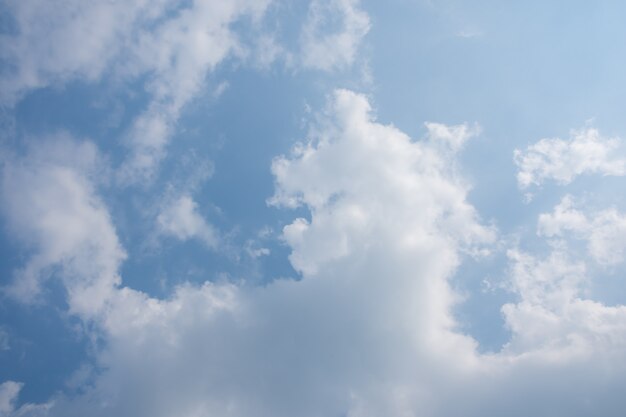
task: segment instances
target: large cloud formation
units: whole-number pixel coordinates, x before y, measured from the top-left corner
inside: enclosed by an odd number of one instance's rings
[[[305,206],[310,216],[296,219],[283,230],[283,239],[291,248],[290,262],[302,274],[299,280],[280,279],[261,287],[224,283],[184,284],[163,300],[123,286],[115,273],[125,254],[118,244],[112,223],[93,186],[96,155],[86,165],[58,158],[45,162],[34,149],[17,164],[8,164],[3,179],[4,198],[14,194],[22,200],[5,206],[5,213],[23,232],[25,241],[37,250],[31,264],[40,258],[57,267],[69,295],[70,308],[105,342],[96,350],[94,366],[77,393],[57,395],[45,404],[14,407],[20,384],[10,381],[3,384],[0,405],[5,415],[92,416],[358,416],[598,415],[615,416],[625,405],[620,392],[625,379],[626,309],[584,299],[580,289],[588,278],[583,260],[571,263],[565,249],[557,249],[545,259],[511,248],[509,285],[519,300],[502,308],[513,334],[510,342],[497,354],[478,354],[476,341],[460,332],[452,310],[461,299],[448,282],[467,257],[487,254],[497,238],[495,229],[484,224],[467,200],[469,187],[455,165],[456,154],[477,128],[427,124],[428,134],[424,140],[414,140],[393,126],[377,122],[366,97],[350,91],[336,90],[308,140],[272,162],[277,189],[270,203],[282,207]],[[18,210],[19,206],[37,202],[32,191],[21,190],[32,179],[39,190],[58,189],[72,202],[81,226],[59,253],[51,253],[48,242],[58,237],[45,220],[56,211],[53,200],[48,209]],[[89,309],[72,292],[94,287],[106,289]],[[92,145],[68,141],[64,144],[91,156]],[[100,234],[108,238],[94,243],[92,236]]]

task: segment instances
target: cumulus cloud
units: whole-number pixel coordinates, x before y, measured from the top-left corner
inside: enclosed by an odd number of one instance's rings
[[[309,213],[283,228],[283,238],[292,250],[290,260],[302,276],[299,280],[280,279],[259,287],[228,283],[182,284],[167,299],[157,299],[127,287],[112,287],[105,309],[86,316],[105,342],[95,350],[96,373],[90,383],[74,394],[54,396],[48,416],[234,416],[421,416],[440,417],[454,415],[620,415],[624,405],[623,395],[626,333],[623,306],[610,307],[582,298],[580,289],[588,279],[584,262],[572,262],[567,252],[556,252],[544,259],[513,249],[509,254],[511,262],[510,286],[520,299],[504,307],[505,319],[514,336],[501,353],[480,355],[475,340],[461,332],[452,310],[461,300],[448,281],[459,270],[467,251],[494,243],[495,231],[484,224],[466,198],[469,187],[454,167],[455,149],[463,140],[464,128],[438,126],[446,134],[415,141],[395,127],[378,122],[366,97],[341,89],[333,94],[318,126],[311,130],[310,137],[290,154],[276,158],[272,165],[277,189],[271,203],[283,207],[301,206]],[[45,235],[21,225],[34,241],[45,240]]]
[[[552,180],[562,185],[569,184],[576,177],[583,174],[595,174],[621,176],[626,175],[626,158],[615,154],[622,144],[619,138],[607,138],[601,135],[597,129],[587,128],[580,130],[573,130],[568,140],[557,138],[545,138],[530,146],[525,150],[515,150],[514,158],[519,170],[517,176],[518,184],[521,189],[525,189],[533,185],[539,186],[547,180]]]
[[[88,315],[95,314],[103,308],[106,300],[120,281],[117,269],[126,256],[119,242],[108,212],[93,187],[101,171],[98,167],[98,154],[94,145],[89,142],[77,142],[65,135],[58,135],[33,145],[27,155],[19,156],[3,161],[2,174],[2,210],[13,236],[31,251],[32,255],[24,267],[15,272],[13,282],[5,290],[14,297],[26,302],[35,301],[40,292],[41,283],[52,275],[58,266],[61,270],[61,278],[68,292],[68,300],[71,312]]]
[[[505,305],[502,310],[514,336],[505,349],[520,353],[542,355],[554,360],[567,362],[571,358],[588,358],[592,355],[620,355],[626,343],[626,306],[606,306],[600,302],[584,298],[582,291],[591,278],[587,274],[587,269],[584,261],[574,260],[564,250],[555,250],[547,257],[543,259],[516,250],[509,253],[512,264],[511,281],[515,292],[522,298],[518,303]]]
[[[473,365],[475,341],[456,332],[451,309],[457,299],[447,281],[457,268],[463,248],[490,243],[494,232],[481,224],[473,208],[464,200],[468,188],[444,159],[449,155],[429,141],[414,141],[394,127],[376,122],[365,97],[342,89],[333,95],[326,113],[328,124],[309,142],[295,149],[293,155],[277,158],[273,166],[277,184],[276,205],[296,201],[310,209],[310,220],[297,219],[282,232],[293,251],[291,261],[304,275],[301,281],[279,280],[266,287],[250,288],[227,284],[183,285],[167,300],[155,299],[128,288],[114,289],[99,316],[85,316],[96,321],[107,343],[96,359],[103,372],[78,398],[57,397],[51,415],[127,415],[306,415],[357,413],[366,403],[373,402],[379,410],[396,411],[396,393],[406,392],[406,408],[414,402],[415,390],[427,389],[433,369],[428,370],[430,359],[454,357],[454,367],[465,369]],[[192,200],[184,199],[181,205],[185,214],[193,213]],[[187,235],[186,225],[173,229]]]
[[[396,218],[401,207],[407,207],[406,218],[397,219],[405,230],[417,229],[422,231],[413,236],[404,232],[407,248],[421,243],[423,231],[431,226],[444,231],[450,238],[470,244],[482,239],[489,240],[491,233],[489,229],[476,225],[474,209],[464,200],[464,182],[448,169],[437,145],[442,136],[437,132],[429,132],[429,143],[413,143],[405,134],[391,126],[380,125],[370,120],[371,107],[365,97],[340,89],[335,94],[328,112],[335,115],[342,124],[332,125],[312,142],[299,145],[294,151],[297,159],[281,157],[274,161],[272,169],[277,181],[277,193],[270,202],[290,207],[305,204],[310,208],[316,225],[301,217],[284,230],[285,239],[294,249],[291,259],[295,267],[306,273],[317,270],[320,262],[344,256],[369,241],[358,235],[370,233],[397,234],[398,230],[381,227],[377,222],[390,216],[389,210],[394,210]],[[431,123],[432,130],[444,131],[445,143],[456,149],[456,143],[465,140],[469,135],[465,127],[445,127]],[[411,208],[427,207],[417,216]],[[334,141],[332,137],[342,137],[340,141]],[[328,233],[333,233],[334,238],[328,238]],[[446,176],[453,178],[454,182],[448,181]],[[424,171],[416,169],[419,164]]]
[[[215,249],[219,243],[219,232],[199,214],[197,205],[189,195],[184,195],[174,200],[169,202],[163,209],[157,218],[157,222],[160,232],[166,235],[170,235],[184,241],[190,239],[195,238],[201,240],[207,247]]]
[[[587,213],[577,209],[572,197],[567,194],[554,209],[552,213],[544,213],[539,216],[538,229],[538,235],[549,237],[572,237],[576,239],[587,240],[589,253],[596,262],[606,265],[613,265],[623,261],[626,247],[626,216],[614,208],[607,209],[592,213]]]
[[[578,209],[573,197],[567,194],[551,213],[539,214],[536,234],[551,240],[551,251],[546,255],[536,255],[516,249],[508,251],[510,263],[510,290],[519,296],[518,302],[504,305],[502,311],[513,336],[503,352],[525,355],[538,355],[566,362],[573,358],[577,361],[594,355],[609,357],[621,364],[621,353],[626,342],[626,305],[610,306],[588,298],[586,290],[593,284],[594,278],[588,266],[589,260],[605,265],[615,264],[623,260],[623,252],[626,242],[623,237],[626,220],[619,212],[612,208],[593,213],[587,213]],[[583,240],[587,242],[588,256],[582,256],[571,248],[574,240]]]
[[[303,27],[300,38],[302,66],[325,71],[345,68],[354,62],[358,48],[363,38],[368,32],[370,28],[370,22],[368,14],[361,9],[359,0],[335,0],[327,1],[313,0],[310,4],[307,19]]]

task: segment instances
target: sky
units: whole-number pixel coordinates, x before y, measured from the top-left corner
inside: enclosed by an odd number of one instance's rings
[[[625,3],[617,1],[371,0],[4,0],[0,12],[0,417],[257,417],[623,416],[626,374],[626,166],[626,120],[621,109],[626,92]]]

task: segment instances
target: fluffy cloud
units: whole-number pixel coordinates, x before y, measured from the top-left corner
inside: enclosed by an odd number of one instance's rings
[[[447,361],[446,357],[456,358],[445,368],[473,366],[475,341],[456,332],[451,308],[457,300],[447,281],[459,263],[462,249],[491,242],[494,233],[479,223],[476,213],[464,199],[468,188],[444,159],[448,154],[432,141],[414,141],[395,128],[375,122],[365,97],[344,90],[335,93],[327,110],[328,123],[319,135],[295,149],[293,156],[277,158],[273,166],[277,184],[276,204],[302,203],[312,212],[309,220],[298,219],[284,229],[284,239],[293,247],[292,262],[305,275],[303,281],[279,280],[266,287],[250,288],[221,284],[180,287],[168,300],[159,300],[125,287],[107,294],[106,308],[84,318],[95,320],[107,343],[96,359],[104,371],[81,396],[56,398],[50,415],[127,415],[304,415],[339,414],[358,409],[383,387],[375,397],[376,408],[394,413],[398,406],[393,392],[404,392],[412,398],[415,390],[429,387],[429,360]],[[73,259],[102,257],[78,251]],[[25,230],[44,242],[35,230]],[[427,372],[416,380],[410,375]],[[88,230],[92,224],[75,225]],[[98,249],[107,255],[108,245]]]
[[[578,175],[595,173],[605,175],[623,176],[626,172],[626,158],[614,155],[620,147],[622,142],[617,138],[608,138],[601,136],[598,130],[591,128],[572,131],[569,141],[558,138],[545,138],[530,146],[525,150],[515,150],[514,159],[519,169],[517,176],[519,187],[524,189],[534,185],[540,185],[547,180],[553,180],[560,184],[568,184]]]
[[[340,69],[350,65],[354,62],[357,50],[363,38],[368,32],[370,28],[369,16],[359,6],[359,0],[336,0],[326,1],[314,0],[310,3],[307,19],[303,27],[300,39],[302,59],[302,66],[310,68],[328,70]]]
[[[626,305],[610,306],[588,298],[588,288],[594,284],[593,270],[587,263],[592,260],[603,265],[611,265],[622,261],[625,242],[623,238],[625,221],[622,215],[612,208],[589,214],[577,209],[573,197],[566,195],[551,213],[539,214],[536,234],[549,239],[550,253],[546,255],[535,255],[516,249],[508,251],[510,263],[510,290],[519,296],[518,302],[504,305],[502,309],[506,322],[512,331],[512,339],[504,348],[503,353],[525,356],[537,355],[559,362],[575,362],[596,356],[614,360],[616,364],[623,364],[622,352],[626,343]],[[586,240],[588,255],[581,256],[574,248],[575,240]]]
[[[275,205],[307,208],[308,218],[298,218],[283,229],[283,239],[291,246],[291,263],[303,274],[300,280],[280,280],[258,287],[228,283],[184,284],[166,299],[157,299],[127,287],[112,287],[105,308],[86,317],[106,343],[96,350],[96,367],[87,384],[74,394],[57,395],[49,405],[49,416],[259,416],[369,416],[530,415],[620,415],[625,402],[619,394],[624,382],[626,332],[623,306],[610,307],[582,298],[580,288],[588,279],[583,262],[572,262],[567,253],[557,252],[544,259],[511,250],[510,286],[520,299],[504,307],[505,318],[513,333],[511,341],[499,354],[480,355],[475,340],[461,333],[452,311],[460,299],[448,282],[467,254],[494,241],[496,232],[482,224],[473,207],[466,200],[469,187],[455,170],[454,153],[469,128],[436,126],[424,140],[413,140],[393,126],[377,122],[366,97],[341,89],[331,96],[325,114],[306,142],[295,147],[291,155],[276,158],[272,166],[276,184]],[[90,209],[101,219],[105,211],[92,193],[85,193],[84,188],[74,188],[75,196],[91,196]],[[23,221],[20,227],[36,241],[45,240],[37,225],[29,229]],[[103,257],[78,251],[76,256]],[[105,254],[111,252],[106,245],[98,249]],[[23,215],[41,216],[40,212],[28,212]]]
[[[491,238],[491,230],[477,225],[473,208],[464,201],[465,185],[448,167],[439,147],[441,136],[436,132],[435,123],[426,144],[414,143],[403,133],[391,126],[384,126],[370,121],[370,105],[364,97],[345,90],[338,90],[327,112],[334,115],[339,121],[309,143],[300,145],[295,150],[295,160],[281,157],[274,161],[272,168],[277,181],[277,191],[271,203],[292,207],[304,203],[311,211],[313,223],[301,218],[285,229],[284,237],[294,250],[291,256],[292,263],[304,273],[316,271],[325,261],[343,257],[354,251],[366,250],[371,241],[380,240],[366,238],[372,234],[399,238],[397,245],[404,250],[419,246],[432,236],[470,244]],[[457,135],[449,144],[464,140],[468,135],[466,127],[445,128],[447,136]],[[413,211],[420,206],[420,213]]]
[[[218,246],[219,240],[219,234],[215,228],[204,219],[197,211],[197,205],[190,196],[184,195],[168,203],[157,217],[157,222],[160,232],[166,235],[170,235],[182,240],[187,240],[193,238],[197,238],[210,248],[214,249]]]
[[[626,341],[626,306],[607,306],[602,303],[583,297],[583,289],[590,280],[584,261],[574,261],[565,251],[556,250],[543,260],[519,251],[512,251],[508,254],[512,262],[511,282],[514,290],[521,298],[517,304],[506,304],[502,309],[508,324],[513,332],[513,337],[504,350],[526,355],[535,354],[566,363],[570,359],[588,358],[594,355],[618,355],[617,364],[623,361],[622,354]]]
[[[56,268],[61,267],[60,276],[68,292],[68,300],[71,312],[91,316],[102,310],[106,301],[120,281],[117,269],[126,256],[119,243],[108,212],[95,192],[94,183],[103,172],[95,146],[88,142],[77,143],[65,135],[58,135],[33,145],[26,156],[15,156],[3,161],[2,178],[2,209],[13,236],[31,250],[33,254],[27,264],[15,273],[13,282],[5,291],[25,302],[35,301],[40,291],[41,282],[53,275]]]
[[[576,208],[572,197],[567,194],[554,209],[552,213],[544,213],[539,216],[538,235],[556,238],[571,238],[587,240],[589,253],[596,262],[605,265],[612,265],[622,262],[624,258],[624,250],[626,246],[626,216],[615,209],[611,208],[588,214]]]

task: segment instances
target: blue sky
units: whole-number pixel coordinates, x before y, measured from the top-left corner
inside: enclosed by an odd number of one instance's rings
[[[626,6],[620,2],[392,0],[384,3],[364,0],[90,1],[7,0],[0,7],[0,416],[433,416],[622,416],[626,350],[626,221],[624,189],[626,122],[620,109],[626,86],[624,47]]]

